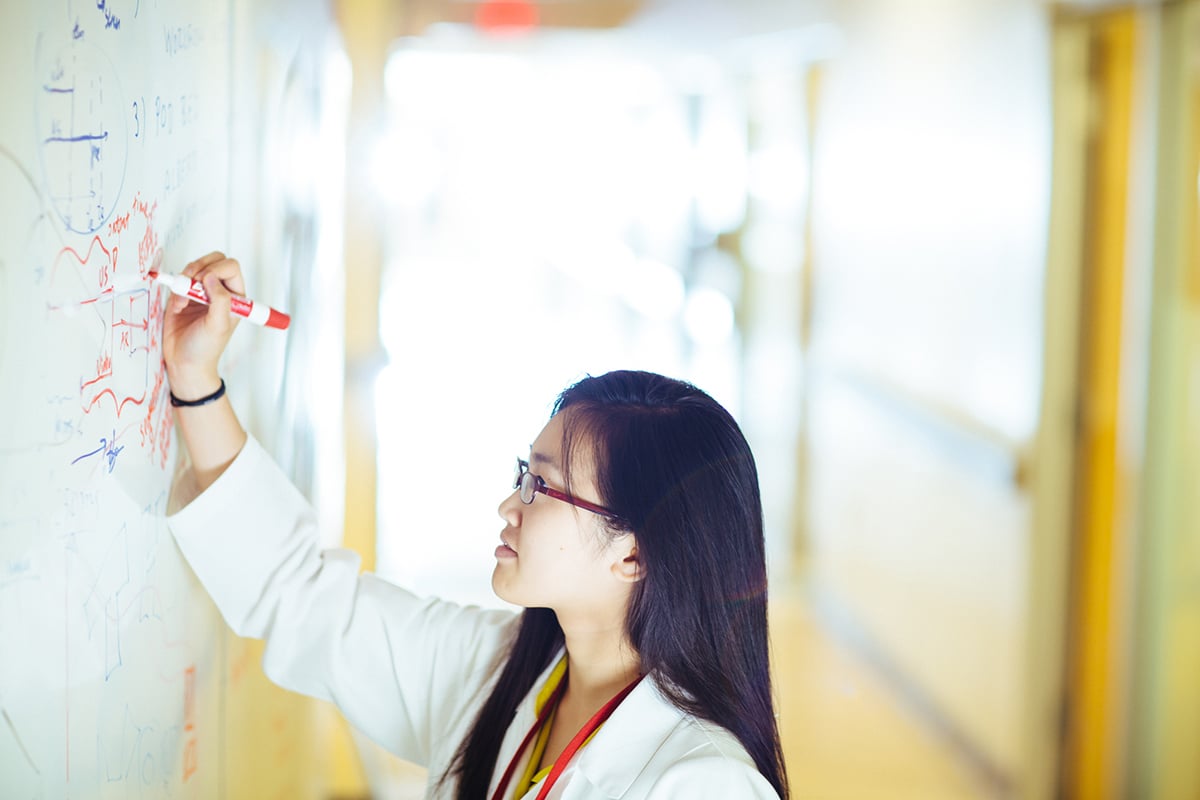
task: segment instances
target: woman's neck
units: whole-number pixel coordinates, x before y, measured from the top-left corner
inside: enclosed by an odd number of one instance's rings
[[[608,627],[563,627],[567,663],[568,680],[566,693],[574,703],[600,706],[640,675],[640,662],[637,654],[626,639],[623,623]]]

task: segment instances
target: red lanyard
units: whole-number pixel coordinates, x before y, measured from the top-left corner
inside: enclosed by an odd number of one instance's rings
[[[605,704],[576,734],[555,761],[538,794],[536,800],[545,800],[550,790],[570,761],[587,740],[610,716],[641,679],[640,675]],[[562,680],[546,704],[514,755],[493,795],[491,800],[502,800],[506,790],[522,754],[540,730],[557,705],[566,686],[567,680]]]

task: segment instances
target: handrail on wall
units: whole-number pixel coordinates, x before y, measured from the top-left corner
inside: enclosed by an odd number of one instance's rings
[[[1029,481],[1028,443],[1020,441],[954,406],[911,390],[881,375],[847,367],[814,366],[818,379],[829,379],[852,390],[923,436],[949,457],[976,470],[1008,483],[1022,491],[1027,490]]]

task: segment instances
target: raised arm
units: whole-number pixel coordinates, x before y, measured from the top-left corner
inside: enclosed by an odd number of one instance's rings
[[[231,293],[245,294],[244,283],[239,263],[219,252],[213,252],[189,264],[183,271],[185,276],[201,280],[210,299],[209,305],[190,302],[187,298],[171,295],[164,321],[163,352],[171,393],[180,400],[193,401],[210,396],[222,386],[217,364],[237,325],[237,318],[230,313]],[[190,456],[198,491],[202,491],[221,475],[241,450],[246,441],[246,435],[226,395],[199,406],[176,406],[174,410],[183,439]]]
[[[203,405],[174,408],[192,463],[188,502],[167,519],[180,550],[232,629],[239,635],[265,639],[264,670],[273,681],[287,688],[336,703],[348,719],[371,738],[405,759],[444,768],[470,722],[477,698],[493,680],[497,663],[511,641],[516,617],[509,611],[485,611],[420,597],[371,575],[360,575],[359,557],[347,549],[321,550],[313,508],[257,442],[247,437],[226,396]],[[221,387],[217,363],[237,324],[229,311],[231,293],[245,292],[239,265],[219,252],[190,263],[183,274],[202,280],[211,302],[207,307],[172,296],[164,324],[163,349],[172,393],[184,402],[204,398]]]

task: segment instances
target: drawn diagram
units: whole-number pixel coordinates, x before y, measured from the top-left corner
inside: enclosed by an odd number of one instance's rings
[[[0,379],[12,389],[0,430],[0,639],[17,645],[18,658],[0,658],[0,797],[122,795],[141,786],[140,796],[166,796],[197,763],[195,742],[186,756],[182,717],[184,693],[210,698],[214,674],[207,663],[196,669],[196,653],[213,637],[211,608],[199,599],[164,526],[172,449],[172,422],[161,352],[164,297],[144,276],[164,250],[162,231],[182,224],[175,210],[186,194],[165,204],[160,160],[196,143],[165,135],[130,158],[132,115],[121,82],[136,79],[140,91],[161,88],[175,98],[185,95],[132,60],[159,26],[143,26],[140,41],[128,39],[137,6],[109,3],[57,33],[27,24],[35,6],[28,6],[11,21],[20,31],[35,31],[12,81],[27,88],[25,111],[0,118],[0,294]],[[209,717],[193,712],[191,740]],[[209,777],[201,770],[190,783],[210,788]]]
[[[65,45],[39,56],[39,90],[36,116],[42,167],[51,203],[67,228],[86,235],[100,229],[113,213],[122,191],[128,157],[123,95],[116,71],[106,54],[81,36],[77,27],[75,36]]]
[[[145,275],[159,251],[154,221],[156,206],[136,196],[129,210],[112,220],[103,231],[92,235],[86,248],[62,247],[51,264],[47,292],[47,311],[61,323],[82,327],[84,339],[95,342],[91,363],[81,364],[77,386],[59,386],[62,397],[74,392],[78,407],[56,426],[65,437],[83,437],[68,460],[73,464],[100,464],[109,473],[116,469],[120,455],[131,447],[140,448],[161,468],[166,468],[170,450],[171,420],[161,356],[162,301],[158,289],[152,289]],[[85,436],[85,430],[96,430],[96,425],[84,425],[84,418],[98,413],[111,424],[99,435]],[[128,255],[124,241],[131,238],[137,242]]]
[[[101,781],[105,784],[123,784],[144,787],[159,787],[166,790],[173,775],[180,748],[180,730],[178,725],[162,725],[137,717],[129,704],[125,704],[120,712],[106,716],[96,738],[97,760]]]
[[[233,764],[244,775],[282,748],[277,739],[303,743],[305,726],[276,715],[277,725],[235,753],[223,747],[228,728],[227,628],[180,554],[165,522],[175,457],[172,411],[162,355],[165,291],[145,278],[153,267],[178,272],[186,261],[218,246],[244,252],[278,237],[254,233],[263,203],[255,173],[271,171],[258,136],[277,106],[277,90],[236,76],[235,64],[257,62],[253,37],[240,34],[275,18],[262,4],[192,3],[181,0],[47,0],[6,5],[0,70],[6,77],[6,112],[0,115],[0,381],[7,391],[0,421],[0,640],[6,643],[0,662],[0,798],[219,796]],[[259,679],[256,657],[236,665],[244,697],[255,697]],[[259,365],[258,349],[250,361],[229,365],[235,380]],[[270,51],[279,81],[285,77],[286,59]],[[271,258],[267,270],[291,268],[292,260]],[[291,770],[281,792],[257,792],[282,797],[299,771]],[[266,371],[283,372],[279,350]]]
[[[108,472],[114,471],[119,455],[133,442],[164,469],[169,456],[171,421],[161,355],[162,299],[144,276],[160,253],[154,218],[157,205],[135,196],[128,211],[114,218],[102,232],[93,235],[83,252],[69,245],[60,249],[51,267],[47,309],[65,319],[82,314],[97,343],[92,368],[78,380],[78,412],[88,416],[99,410],[110,412],[116,423],[102,435],[82,442],[80,452],[73,454],[71,463],[102,463]],[[136,249],[123,244],[126,239],[136,240]]]
[[[126,591],[130,582],[129,547],[126,529],[123,525],[111,542],[83,604],[90,638],[102,648],[105,680],[109,679],[114,671],[122,664],[121,644],[122,610],[122,593]]]

